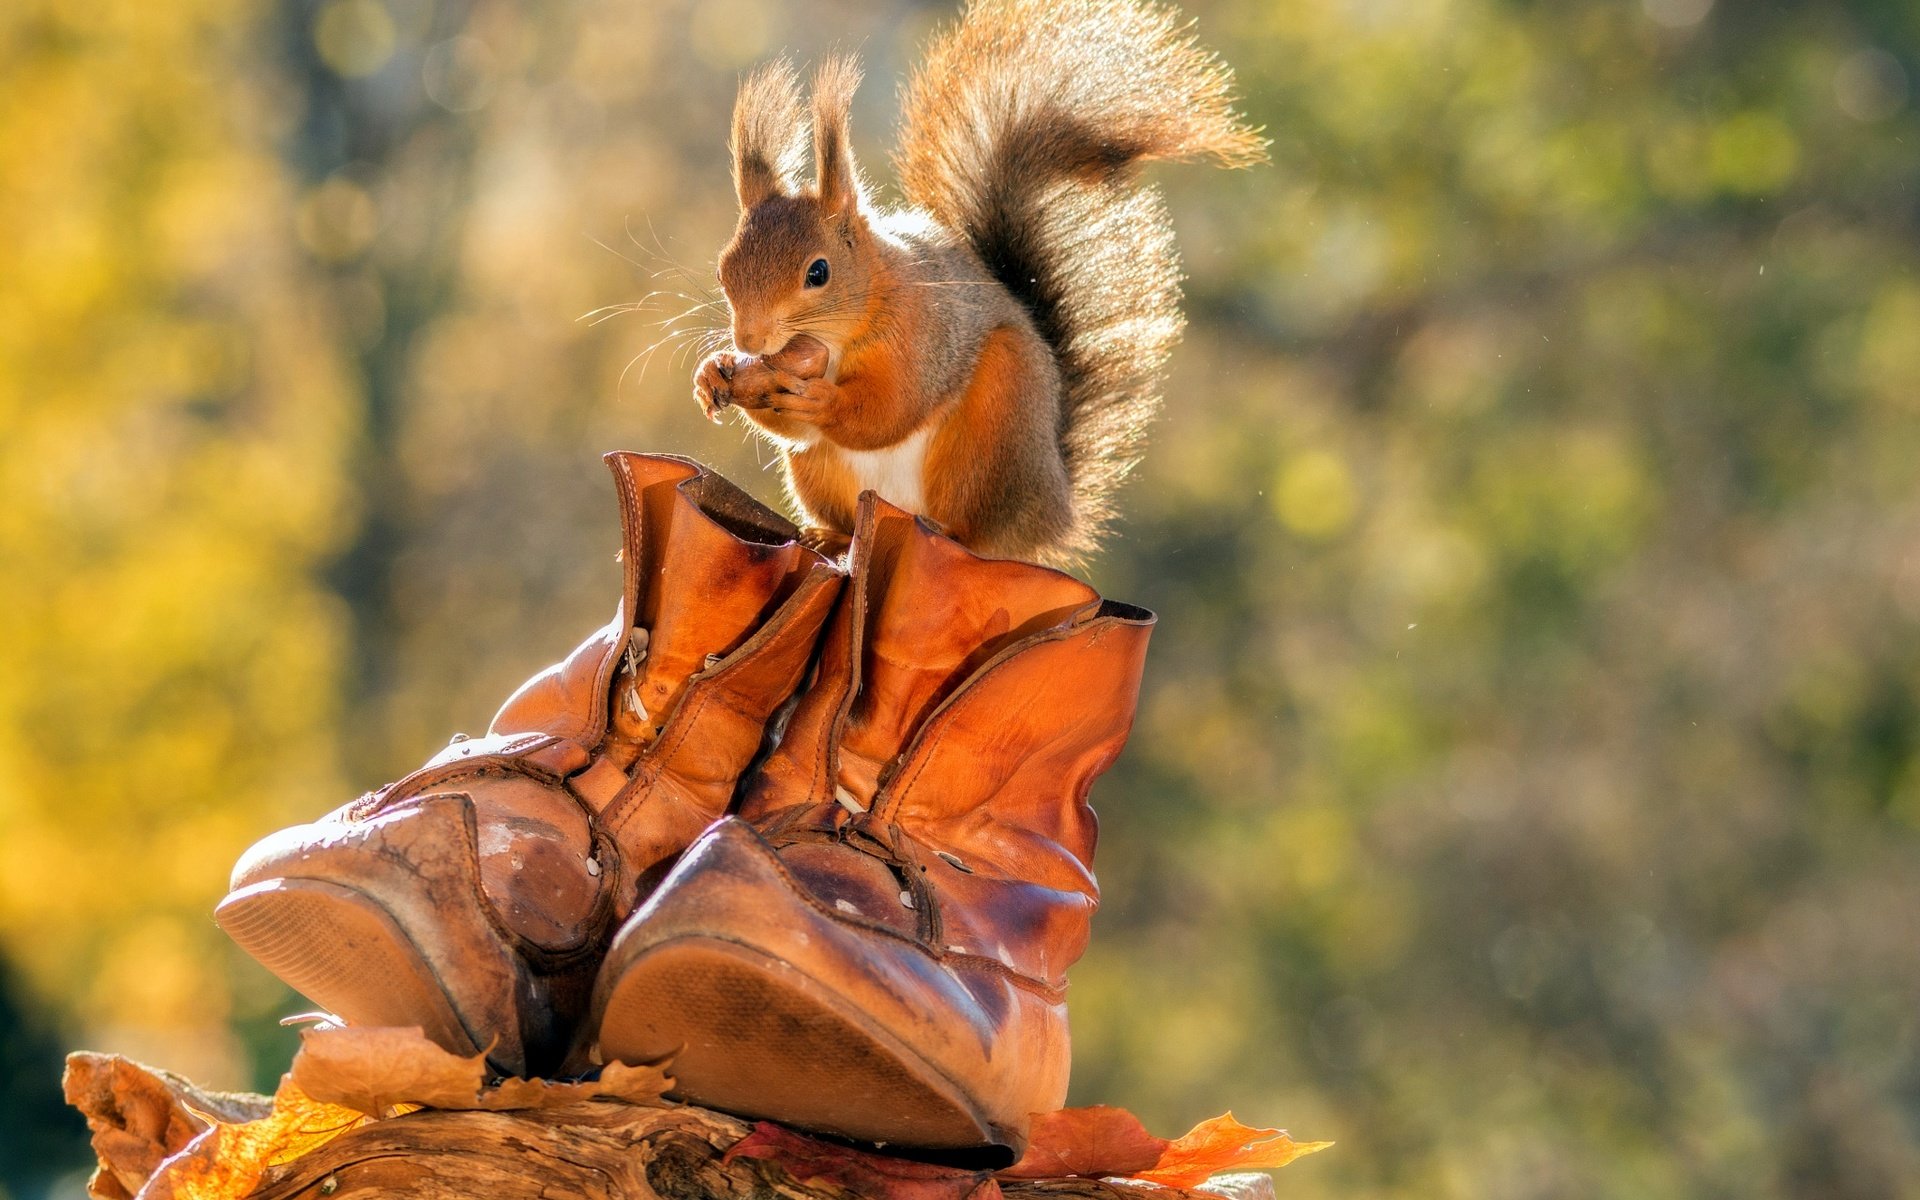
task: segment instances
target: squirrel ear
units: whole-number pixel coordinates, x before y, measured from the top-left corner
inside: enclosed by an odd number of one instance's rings
[[[737,94],[730,144],[735,190],[744,211],[773,196],[794,190],[807,153],[804,114],[796,73],[790,61],[783,57],[759,67],[743,81]]]
[[[811,91],[815,169],[821,203],[827,211],[845,217],[860,206],[863,196],[852,153],[849,128],[851,102],[862,75],[858,60],[851,56],[835,56],[823,62],[814,75]]]

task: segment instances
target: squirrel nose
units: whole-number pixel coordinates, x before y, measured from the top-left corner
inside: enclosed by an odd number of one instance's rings
[[[764,330],[737,328],[734,331],[734,342],[737,350],[752,355],[759,355],[767,339]]]

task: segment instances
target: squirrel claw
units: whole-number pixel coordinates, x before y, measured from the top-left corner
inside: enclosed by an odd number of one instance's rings
[[[734,403],[734,382],[736,366],[733,355],[729,353],[718,353],[708,357],[695,372],[693,393],[705,416],[716,424],[722,421],[722,412]]]
[[[731,394],[723,389],[702,387],[695,388],[695,398],[702,408],[703,414],[710,422],[717,424],[723,423],[725,410],[732,406]]]

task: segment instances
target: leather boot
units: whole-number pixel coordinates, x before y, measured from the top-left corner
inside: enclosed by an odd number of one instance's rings
[[[689,459],[615,453],[608,456],[622,504],[624,585],[616,617],[560,663],[534,677],[507,701],[483,738],[461,738],[408,776],[319,820],[269,836],[241,858],[216,920],[242,947],[293,987],[351,1024],[420,1025],[431,1039],[460,1054],[485,1050],[494,1069],[510,1074],[545,1073],[560,1065],[576,1031],[607,935],[662,866],[731,806],[738,778],[761,749],[766,722],[798,688],[842,582],[838,568],[797,542],[797,529]]]
[[[1091,864],[1097,827],[1087,791],[1120,751],[1131,725],[1152,614],[1108,601],[1066,575],[1033,565],[979,558],[910,514],[867,496],[853,539],[850,584],[823,642],[821,663],[777,748],[743,790],[742,808],[699,839],[615,938],[594,993],[600,1053],[608,1060],[648,1061],[671,1053],[680,1095],[698,1103],[822,1132],[978,1164],[1010,1163],[1024,1147],[1030,1114],[1058,1109],[1066,1096],[1069,1055],[1064,972],[1084,951],[1098,894]]]

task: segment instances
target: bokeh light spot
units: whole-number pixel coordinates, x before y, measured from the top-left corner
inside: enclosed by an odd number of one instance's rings
[[[1696,25],[1706,17],[1712,8],[1713,0],[1642,0],[1642,7],[1647,16],[1658,24],[1671,28],[1686,28]]]
[[[296,232],[302,244],[314,257],[327,262],[346,262],[360,255],[372,241],[378,230],[379,219],[376,205],[366,190],[349,180],[337,176],[324,182],[303,198],[296,213]]]
[[[1858,359],[1858,382],[1874,390],[1890,404],[1910,411],[1920,407],[1920,330],[1920,284],[1901,283],[1884,288],[1875,296],[1861,329]]]
[[[1347,463],[1330,451],[1314,450],[1295,455],[1283,465],[1276,483],[1274,503],[1277,514],[1285,525],[1296,534],[1313,539],[1329,538],[1345,529],[1352,520],[1357,504],[1356,488]]]
[[[496,58],[486,43],[475,37],[463,35],[439,42],[429,50],[422,67],[422,81],[428,97],[443,108],[455,113],[475,111],[485,106],[492,97],[496,82]]]
[[[1755,195],[1773,192],[1791,180],[1799,163],[1799,146],[1791,131],[1779,118],[1767,113],[1743,113],[1717,126],[1710,141],[1709,162],[1713,176],[1720,185],[1730,190]]]
[[[330,0],[317,13],[313,26],[314,43],[321,60],[336,73],[347,78],[362,78],[374,74],[392,58],[396,37],[395,25],[388,9],[378,0]]]
[[[1908,79],[1900,62],[1892,55],[1880,49],[1870,48],[1858,52],[1844,59],[1833,78],[1836,104],[1848,116],[1863,122],[1876,122],[1894,115],[1905,106],[1909,93]]]

